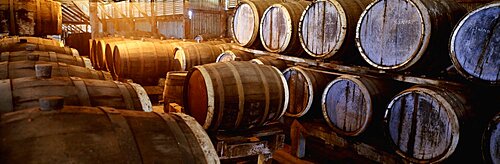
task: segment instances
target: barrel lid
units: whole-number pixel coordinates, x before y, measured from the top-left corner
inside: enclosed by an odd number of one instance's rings
[[[228,50],[226,50],[217,57],[216,62],[222,62],[235,61],[237,57],[232,51]]]
[[[292,24],[292,19],[290,13],[286,7],[281,4],[274,4],[268,8],[264,12],[260,26],[260,38],[263,45],[266,50],[270,52],[279,53],[284,51],[289,45],[292,35],[292,29],[295,28]]]
[[[290,95],[290,98],[294,101],[288,105],[288,109],[285,114],[286,116],[293,117],[300,117],[306,114],[310,109],[312,105],[314,96],[314,92],[310,75],[299,66],[291,67],[283,71],[283,75],[287,82],[289,89],[288,87],[289,92],[295,93]]]
[[[243,2],[236,8],[234,18],[232,24],[233,22],[233,37],[236,42],[237,43],[242,46],[248,46],[256,40],[256,36],[257,36],[256,32],[258,32],[259,25],[260,19],[256,7],[250,3],[245,3],[245,1],[241,1]]]

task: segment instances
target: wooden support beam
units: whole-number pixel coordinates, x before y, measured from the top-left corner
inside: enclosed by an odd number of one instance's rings
[[[99,27],[99,17],[97,16],[98,8],[98,1],[96,0],[89,0],[90,4],[89,2],[90,21],[91,28],[92,34],[92,38],[94,39],[98,37],[98,34],[100,30]]]
[[[87,22],[90,22],[90,19],[88,15],[84,13],[81,9],[75,2],[76,1],[72,1],[72,2],[76,9],[76,12],[83,16],[82,19],[87,20]]]

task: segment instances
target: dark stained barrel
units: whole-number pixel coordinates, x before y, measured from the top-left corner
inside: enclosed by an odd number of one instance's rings
[[[89,41],[91,38],[91,33],[73,33],[75,34],[70,34],[64,39],[66,44],[66,46],[76,49],[82,56],[89,56],[90,54],[90,50]]]
[[[451,89],[439,88],[432,86],[415,86],[400,93],[392,99],[387,108],[384,120],[388,138],[394,147],[398,155],[412,162],[421,163],[430,163],[443,161],[453,156],[464,159],[475,159],[474,154],[480,154],[480,136],[476,139],[470,137],[481,133],[476,130],[481,128],[466,125],[479,121],[473,119],[476,119],[477,113],[471,105],[466,93],[462,93]]]
[[[86,59],[80,56],[70,56],[65,54],[61,54],[52,52],[34,51],[19,51],[15,52],[2,52],[0,55],[0,62],[7,61],[22,61],[26,60],[39,61],[58,62],[65,63],[71,65],[79,66],[84,67],[91,68],[93,67],[89,63],[85,61]]]
[[[0,105],[3,112],[9,112],[21,110],[38,106],[38,99],[50,96],[59,96],[64,97],[64,103],[68,105],[83,106],[103,106],[114,107],[123,109],[151,111],[152,107],[151,102],[141,85],[130,83],[123,83],[115,81],[109,81],[90,79],[83,79],[75,77],[59,77],[45,78],[28,77],[23,78],[0,80]]]
[[[292,1],[284,3],[276,4],[271,6],[265,10],[260,23],[260,38],[263,45],[266,50],[270,52],[276,53],[280,53],[292,56],[300,56],[304,51],[300,44],[300,41],[298,37],[298,28],[300,17],[305,9],[311,2],[305,1]]]
[[[452,61],[455,67],[461,75],[472,81],[476,81],[492,85],[500,85],[500,22],[500,2],[497,2],[486,5],[471,12],[462,19],[454,30],[450,43],[450,48]]]
[[[324,90],[327,85],[334,77],[330,75],[321,72],[317,72],[298,66],[294,66],[296,67],[291,67],[282,72],[288,84],[288,88],[290,95],[289,105],[285,115],[298,118],[306,115],[311,116],[321,116],[320,107],[321,109],[321,96]]]
[[[338,134],[346,136],[358,136],[369,130],[376,131],[376,130],[381,131],[384,114],[386,105],[397,92],[396,85],[387,81],[379,79],[367,77],[358,77],[347,75],[343,75],[330,82],[323,92],[322,99],[322,110],[323,116],[330,127]]]
[[[80,56],[78,50],[68,47],[64,47],[49,45],[27,43],[17,42],[19,43],[5,44],[1,44],[0,47],[0,52],[8,52],[23,51],[28,50],[37,51],[56,52],[56,53],[65,54],[73,56]]]
[[[12,36],[12,35],[29,36],[37,36],[58,35],[62,33],[62,13],[61,2],[54,1],[50,0],[0,0],[0,21],[2,22],[0,25],[0,31],[3,33],[7,33]]]
[[[173,70],[180,71],[187,71],[195,66],[200,65],[212,63],[215,63],[217,58],[222,52],[218,47],[211,45],[207,44],[197,43],[198,44],[193,44],[182,46],[180,46],[176,47],[175,56],[176,63]]]
[[[231,49],[233,50],[227,50],[225,51],[217,57],[216,62],[220,62],[235,61],[249,61],[255,58],[254,54],[248,52],[235,49]]]
[[[142,85],[158,85],[158,79],[164,78],[166,73],[173,70],[174,66],[174,47],[169,44],[165,44],[158,42],[129,41],[128,41],[121,44],[117,44],[114,49],[114,60],[115,72],[118,79],[130,79]]]
[[[287,63],[285,61],[272,56],[263,56],[250,60],[252,63],[259,64],[274,66],[275,67],[282,71],[288,68]]]
[[[232,23],[233,37],[235,42],[240,45],[244,47],[251,48],[257,48],[262,46],[260,39],[259,32],[260,26],[260,22],[264,12],[268,7],[276,3],[281,3],[283,0],[241,0],[238,6],[235,10],[234,18]]]
[[[165,83],[163,95],[164,103],[164,109],[168,109],[169,102],[170,103],[176,103],[181,106],[183,106],[183,90],[186,77],[188,72],[186,71],[171,71],[167,73]]]
[[[231,61],[233,62],[225,62],[208,64],[201,66],[197,66],[190,70],[186,78],[184,93],[184,102],[186,114],[193,116],[206,130],[243,130],[254,127],[258,127],[270,122],[277,121],[285,112],[288,105],[288,89],[286,81],[280,71],[273,67],[245,62]]]
[[[53,46],[64,47],[64,44],[54,39],[48,39],[37,37],[28,37],[24,36],[22,37],[14,36],[12,37],[4,38],[0,40],[0,44],[2,45],[7,44],[18,43],[22,41],[20,40],[24,40],[23,42],[41,45],[48,45]]]
[[[371,0],[323,0],[314,2],[308,6],[302,15],[299,24],[299,38],[302,46],[309,55],[316,58],[342,60],[357,58],[361,59],[355,46],[354,37],[355,39],[356,26],[359,18],[364,9],[373,1]]]
[[[486,164],[487,163],[493,163],[495,164],[500,163],[500,113],[498,113],[492,118],[483,134],[482,143],[482,148],[483,158]]]
[[[453,28],[466,11],[460,4],[453,0],[377,0],[367,7],[360,18],[357,28],[356,35],[356,43],[360,53],[366,62],[379,69],[431,74],[438,72],[451,65],[448,50],[448,44]]]
[[[55,109],[46,111],[39,108],[34,108],[2,115],[0,125],[0,135],[3,140],[0,144],[0,163],[112,163],[220,163],[216,152],[208,136],[201,126],[191,117],[181,113],[174,113],[170,114],[122,110],[106,107],[92,107],[66,106],[61,109]]]
[[[35,67],[37,65],[51,66],[52,77],[78,77],[88,79],[113,80],[111,75],[109,72],[99,71],[83,67],[70,65],[63,63],[52,62],[40,61],[32,61],[26,60],[28,61],[3,62],[0,62],[0,79],[10,79],[26,77],[35,77],[36,74]]]

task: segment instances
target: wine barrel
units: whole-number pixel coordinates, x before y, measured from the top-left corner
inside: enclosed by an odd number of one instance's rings
[[[475,10],[466,15],[458,24],[453,32],[450,44],[450,54],[455,67],[461,75],[472,81],[475,81],[492,85],[500,85],[500,66],[500,39],[500,26],[498,26],[500,11],[500,2],[492,3]]]
[[[275,57],[271,56],[262,56],[251,60],[249,61],[256,64],[260,64],[273,66],[282,71],[288,68],[287,63],[284,61]]]
[[[53,52],[31,51],[18,51],[16,52],[2,52],[0,55],[0,62],[7,61],[21,61],[26,60],[39,61],[58,62],[65,63],[71,65],[79,66],[83,67],[92,68],[92,66],[87,63],[83,57],[79,56],[70,56],[65,54],[61,54]]]
[[[168,109],[169,102],[170,103],[176,103],[181,106],[183,106],[183,90],[186,77],[188,72],[186,71],[171,71],[167,73],[165,83],[163,95],[164,103],[164,109]]]
[[[234,43],[226,43],[224,44],[215,45],[215,46],[220,48],[222,51],[231,50],[234,48],[232,47],[239,46],[238,44]]]
[[[40,61],[32,61],[26,60],[28,61],[1,62],[0,63],[0,79],[10,79],[26,77],[35,77],[36,73],[35,68],[37,65],[40,66],[51,67],[52,77],[78,77],[88,79],[113,80],[111,75],[109,72],[99,71],[83,67],[70,65],[63,63],[52,62]]]
[[[304,51],[300,44],[300,41],[298,37],[298,26],[301,14],[305,9],[311,2],[305,1],[292,1],[284,3],[276,4],[271,6],[265,10],[260,23],[260,38],[263,45],[266,50],[270,52],[276,53],[280,53],[292,56],[300,56]]]
[[[220,163],[217,154],[208,136],[201,126],[191,117],[181,113],[171,113],[171,114],[122,110],[106,107],[95,107],[65,106],[61,109],[57,108],[53,109],[34,108],[2,115],[0,125],[0,135],[3,140],[0,144],[0,163],[111,163]]]
[[[0,17],[2,22],[5,22],[0,24],[0,28],[2,32],[9,33],[9,35],[36,36],[58,35],[62,33],[62,14],[61,3],[56,1],[48,0],[25,0],[21,1],[7,0],[0,0]]]
[[[485,163],[496,163],[494,164],[500,163],[500,147],[499,149],[500,143],[500,112],[493,117],[484,132],[483,131],[482,148],[483,158]]]
[[[338,134],[346,136],[358,136],[367,131],[382,131],[382,123],[386,105],[388,104],[392,97],[396,95],[398,91],[396,85],[387,81],[379,79],[367,77],[358,77],[347,75],[343,75],[330,82],[324,90],[321,101],[323,117],[331,128]]]
[[[392,99],[387,108],[384,120],[387,134],[398,155],[412,162],[419,163],[433,163],[443,161],[452,155],[468,159],[475,159],[473,155],[480,152],[480,141],[471,138],[470,136],[478,134],[480,137],[480,132],[473,132],[477,127],[466,128],[466,124],[475,122],[474,117],[477,113],[473,109],[465,94],[451,89],[439,88],[432,86],[416,86],[403,91]]]
[[[299,39],[304,50],[311,56],[315,58],[341,60],[353,60],[356,58],[360,58],[354,42],[356,27],[359,18],[364,9],[373,1],[371,0],[322,0],[314,2],[307,7],[300,19],[298,28],[299,32]]]
[[[130,79],[142,85],[158,85],[158,79],[163,78],[167,72],[172,71],[174,67],[174,47],[169,44],[163,44],[159,42],[128,41],[121,44],[117,44],[114,49],[114,63],[115,69],[114,69],[118,79]]]
[[[49,39],[37,37],[22,37],[14,36],[12,37],[4,38],[0,40],[0,45],[7,44],[20,43],[22,39],[23,40],[22,42],[35,44],[42,45],[56,46],[60,47],[64,47],[64,44],[54,39]]]
[[[109,71],[113,76],[113,77],[117,77],[116,74],[114,60],[114,50],[116,45],[120,44],[124,44],[128,42],[135,42],[132,40],[124,40],[120,41],[114,41],[106,43],[105,52],[104,57],[105,55],[105,67],[101,69]]]
[[[225,44],[227,42],[225,42],[221,40],[213,40],[209,41],[199,42],[201,43],[213,45]]]
[[[276,3],[281,3],[283,0],[241,0],[239,4],[235,10],[234,18],[232,23],[233,37],[235,42],[241,46],[249,48],[258,48],[262,46],[259,34],[260,22],[264,12],[268,7]]]
[[[108,71],[106,57],[106,53],[105,55],[106,49],[106,45],[111,42],[123,41],[126,39],[122,38],[103,38],[105,39],[98,40],[96,43],[95,53],[95,57],[96,63],[99,69],[103,70]]]
[[[75,49],[83,56],[89,56],[90,54],[89,38],[90,40],[91,38],[91,33],[73,33],[75,34],[70,34],[64,39],[67,46]]]
[[[175,65],[173,70],[180,71],[187,71],[195,66],[200,65],[212,63],[215,63],[217,58],[222,52],[218,47],[211,45],[207,44],[197,43],[198,44],[193,44],[182,46],[180,46],[176,47],[175,56],[174,58],[176,61]]]
[[[196,66],[190,70],[186,78],[184,90],[184,105],[186,114],[193,116],[206,130],[244,130],[254,127],[258,127],[270,122],[277,121],[285,112],[288,105],[289,96],[286,81],[280,71],[273,67],[263,65],[253,64],[249,62],[227,62],[208,64],[201,66]]]
[[[0,52],[7,52],[24,51],[28,50],[33,51],[41,51],[52,52],[69,55],[74,56],[80,56],[78,50],[68,47],[64,47],[48,45],[38,44],[26,43],[25,40],[21,40],[21,41],[17,43],[7,44],[1,44],[0,47]]]
[[[442,0],[438,1],[430,0],[377,0],[368,6],[362,14],[358,23],[356,34],[356,43],[359,51],[366,62],[379,69],[431,74],[441,70],[451,65],[448,53],[448,40],[451,34],[453,28],[466,11],[462,6],[453,0]]]
[[[115,81],[109,81],[90,79],[83,79],[75,77],[54,77],[50,78],[40,77],[28,77],[12,79],[0,80],[0,87],[2,91],[0,94],[0,105],[3,112],[9,112],[16,111],[38,106],[38,99],[43,97],[52,96],[60,96],[64,97],[65,104],[79,106],[104,106],[135,110],[151,111],[152,107],[151,103],[145,91],[140,85],[132,83],[123,83]]]
[[[227,50],[225,51],[217,57],[216,62],[220,62],[235,61],[249,61],[255,58],[254,54],[244,51],[233,49],[231,50]]]
[[[321,116],[321,112],[318,110],[313,110],[321,108],[321,99],[322,92],[328,83],[333,80],[333,76],[324,73],[312,71],[299,66],[295,66],[287,69],[282,72],[288,84],[288,88],[290,95],[289,105],[285,114],[286,116],[298,118],[306,115],[311,116],[315,115],[317,116]],[[312,111],[308,110],[312,109]]]

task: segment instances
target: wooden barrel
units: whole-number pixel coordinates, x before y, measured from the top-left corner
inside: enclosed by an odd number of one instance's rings
[[[232,23],[233,37],[235,42],[240,45],[244,47],[253,48],[257,48],[261,47],[260,37],[259,34],[260,22],[264,12],[268,7],[276,3],[281,3],[283,0],[241,0],[239,4],[235,10],[234,18]]]
[[[85,56],[89,56],[90,54],[89,38],[90,40],[91,38],[91,33],[73,33],[75,34],[70,34],[64,39],[66,44],[66,46],[76,49],[79,53],[80,55]]]
[[[493,118],[492,118],[483,134],[482,143],[482,152],[485,163],[500,163],[500,113],[499,113]]]
[[[0,144],[0,163],[7,163],[113,163],[220,163],[217,154],[208,136],[201,126],[191,117],[181,113],[173,113],[169,114],[161,113],[120,110],[107,107],[95,107],[65,106],[61,109],[43,110],[36,108],[1,115],[0,134],[3,140]]]
[[[53,52],[63,54],[74,56],[80,56],[78,50],[68,47],[64,47],[40,44],[26,43],[18,42],[20,43],[5,44],[1,44],[0,47],[0,52],[6,52],[25,51],[25,50],[40,51]]]
[[[117,77],[116,74],[114,60],[114,50],[116,45],[120,44],[124,44],[128,42],[135,42],[132,40],[124,40],[120,41],[113,41],[106,43],[105,52],[104,54],[105,58],[105,67],[101,69],[109,71],[113,76],[113,77]]]
[[[212,41],[207,41],[201,42],[201,43],[213,45],[225,44],[227,42],[225,42],[221,40],[210,40]]]
[[[415,86],[400,93],[392,99],[387,108],[384,120],[388,138],[394,147],[398,155],[412,162],[419,163],[431,163],[443,161],[454,154],[455,157],[473,159],[475,154],[480,152],[480,136],[477,140],[472,138],[471,135],[480,135],[480,131],[474,132],[479,127],[473,127],[466,128],[468,123],[478,122],[473,117],[478,113],[473,110],[465,94],[457,91],[431,86]]]
[[[132,79],[133,81],[142,85],[158,85],[158,79],[163,78],[166,73],[173,70],[174,62],[174,47],[168,44],[163,44],[159,42],[128,41],[121,44],[117,44],[114,49],[114,63],[115,69],[114,69],[118,79]]]
[[[239,46],[238,44],[234,43],[226,43],[224,44],[215,45],[215,46],[220,48],[222,51],[231,50],[234,48],[232,47]]]
[[[287,83],[280,71],[273,67],[263,65],[253,64],[249,62],[227,62],[208,64],[201,66],[197,66],[190,70],[186,78],[184,93],[184,102],[186,114],[193,116],[206,130],[243,130],[254,127],[258,127],[270,122],[277,121],[285,112],[288,105],[288,96]]]
[[[83,79],[75,77],[61,77],[45,78],[28,77],[23,78],[0,80],[1,96],[0,100],[1,112],[9,112],[16,111],[38,106],[38,99],[43,97],[52,96],[63,96],[65,104],[79,106],[104,106],[135,110],[151,111],[152,107],[151,103],[145,91],[140,85],[132,83],[123,83],[115,81],[109,81],[90,79]]]
[[[20,43],[22,39],[24,41],[22,42],[29,43],[43,45],[48,45],[53,46],[64,47],[64,44],[61,42],[54,39],[49,39],[37,37],[22,37],[14,36],[12,37],[4,38],[0,40],[0,44],[2,45],[5,44]]]
[[[466,11],[462,6],[453,0],[442,0],[438,1],[430,0],[377,0],[368,6],[362,14],[358,23],[356,34],[356,43],[359,51],[366,62],[379,69],[399,71],[404,71],[428,74],[438,72],[452,64],[449,58],[448,46],[449,38],[453,28]]]
[[[321,112],[318,110],[313,110],[321,108],[321,96],[323,91],[326,86],[334,77],[330,75],[323,73],[309,70],[305,68],[298,66],[294,66],[286,69],[283,74],[288,84],[288,88],[290,95],[289,105],[285,114],[290,117],[294,117],[296,118],[301,117],[307,114],[309,116],[321,116]]]
[[[164,103],[164,109],[168,109],[169,102],[170,103],[176,103],[181,106],[183,106],[183,93],[184,83],[188,72],[186,71],[171,71],[167,73],[165,83],[163,95]]]
[[[9,35],[36,36],[58,35],[62,33],[62,16],[61,3],[56,1],[48,0],[25,0],[21,1],[5,0],[0,0],[0,17],[2,22],[5,22],[0,24],[0,28],[2,32],[9,33]]]
[[[382,131],[382,123],[386,106],[392,97],[396,95],[398,91],[396,85],[390,82],[379,79],[367,77],[358,77],[347,75],[343,75],[330,82],[324,90],[321,102],[323,116],[330,127],[338,134],[346,136],[358,136],[368,131]]]
[[[52,77],[78,77],[88,79],[113,80],[111,75],[109,72],[99,71],[83,67],[70,65],[63,63],[52,62],[40,61],[32,61],[26,60],[28,61],[0,62],[0,79],[10,79],[26,77],[35,77],[36,73],[35,68],[36,65],[51,66]]]
[[[175,56],[174,58],[176,61],[174,70],[179,71],[187,71],[195,66],[200,65],[212,63],[215,63],[217,58],[222,52],[218,47],[212,45],[199,43],[197,44],[193,44],[184,46],[180,46],[176,47]]]
[[[106,45],[111,42],[114,42],[126,40],[123,38],[106,38],[104,39],[99,40],[96,42],[95,55],[96,65],[97,65],[99,69],[103,70],[108,71],[108,69],[106,63],[107,63],[106,58],[105,51],[106,53]]]
[[[452,61],[455,67],[461,75],[472,81],[480,82],[492,85],[500,85],[500,42],[498,38],[500,38],[500,26],[498,26],[500,11],[500,2],[492,3],[475,10],[466,15],[458,24],[453,32],[450,44],[450,48]]]
[[[88,64],[90,64],[91,63],[86,63],[84,58],[80,56],[70,56],[65,54],[61,54],[53,52],[33,51],[19,51],[15,52],[2,52],[0,55],[0,62],[7,61],[19,61],[28,60],[39,61],[58,62],[65,63],[71,65],[79,66],[83,67],[92,68],[92,66]]]
[[[227,50],[225,51],[217,57],[216,62],[220,62],[235,61],[249,61],[255,58],[254,54],[248,52],[235,49],[231,49],[233,50]]]
[[[300,19],[298,28],[300,41],[303,48],[310,56],[317,58],[326,59],[328,58],[336,60],[351,60],[354,58],[360,58],[354,42],[356,27],[359,18],[364,9],[373,1],[371,0],[322,0],[314,2],[307,7]]]
[[[300,41],[298,37],[298,26],[301,14],[305,9],[311,2],[305,1],[292,1],[284,3],[276,4],[271,6],[265,10],[260,23],[260,38],[263,45],[266,50],[270,52],[276,53],[280,53],[292,56],[300,56],[304,51],[300,44]]]
[[[256,64],[260,64],[273,66],[277,68],[282,71],[288,68],[287,63],[285,61],[272,56],[262,56],[251,60],[249,61]]]

